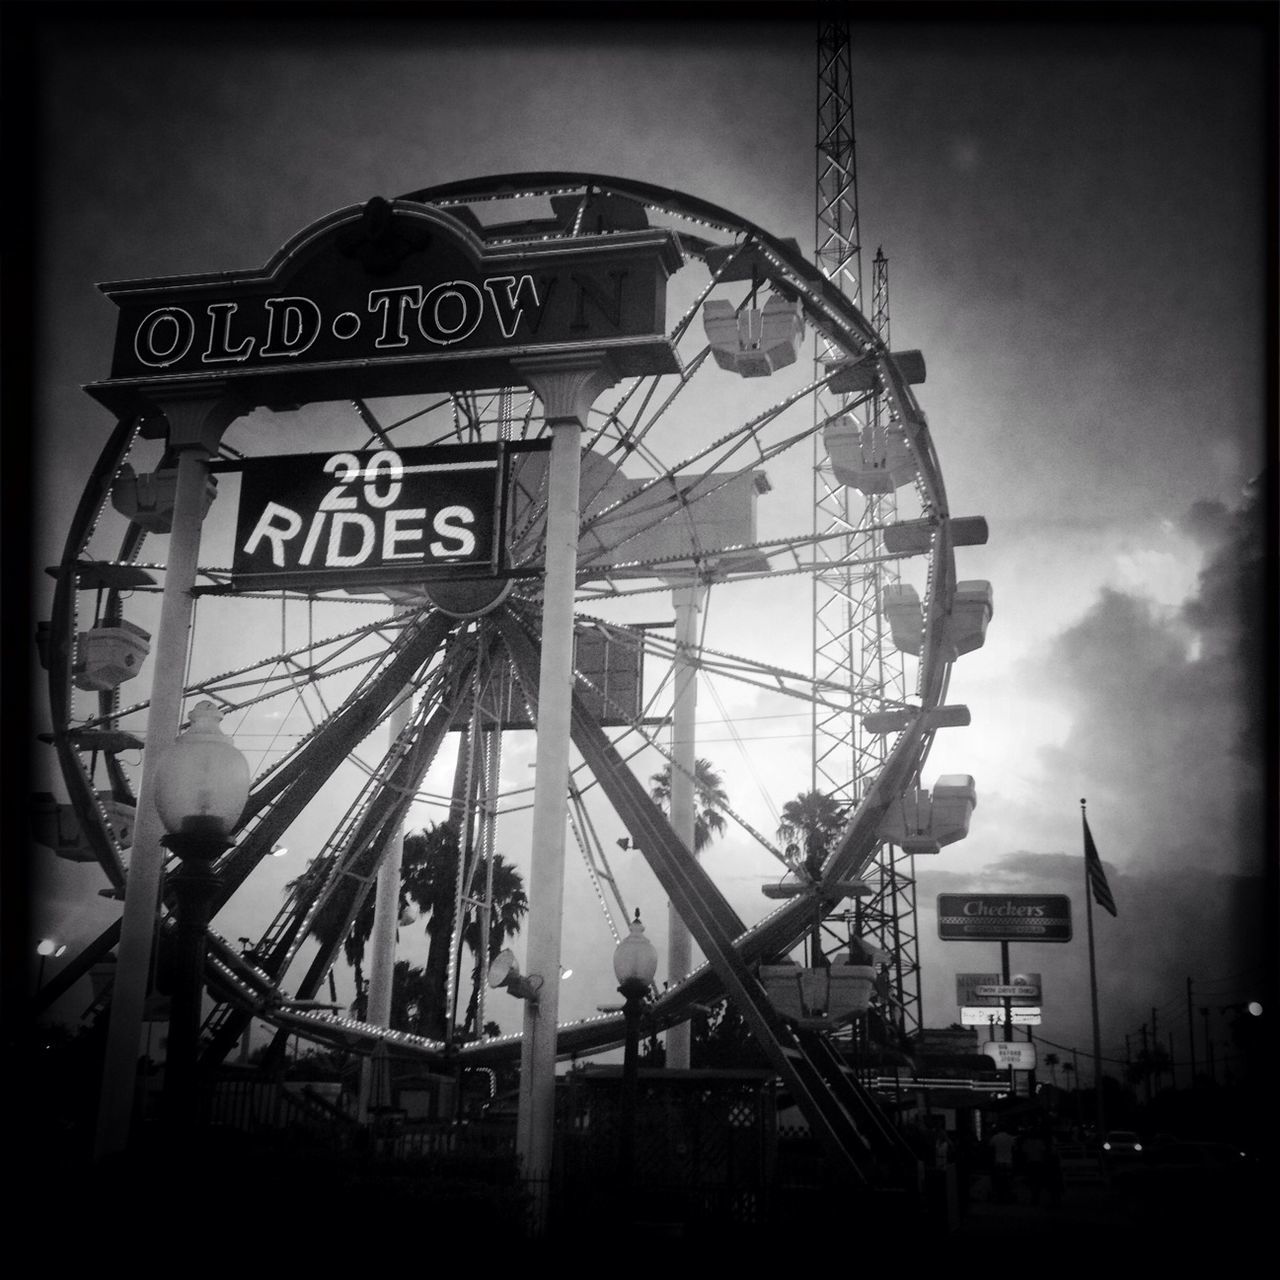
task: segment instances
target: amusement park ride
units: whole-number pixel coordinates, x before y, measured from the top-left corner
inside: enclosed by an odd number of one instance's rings
[[[873,317],[861,311],[846,27],[834,22],[820,41],[820,192],[818,262],[739,215],[678,192],[608,175],[556,172],[478,177],[341,210],[303,230],[262,269],[103,286],[120,313],[111,375],[89,389],[118,419],[70,522],[49,623],[42,630],[57,755],[68,801],[43,801],[37,837],[62,857],[97,863],[126,916],[59,971],[40,994],[46,1005],[126,942],[136,869],[158,844],[147,812],[150,759],[202,700],[215,703],[232,735],[266,743],[232,846],[221,858],[206,970],[205,1063],[223,1060],[254,1017],[322,1043],[480,1067],[513,1060],[540,1036],[553,1060],[621,1043],[620,1014],[555,1025],[559,911],[537,918],[557,864],[539,852],[572,831],[615,939],[630,917],[595,828],[606,805],[644,858],[706,962],[674,962],[648,1010],[656,1029],[685,1027],[695,1008],[731,998],[831,1157],[862,1181],[907,1153],[835,1043],[873,1002],[900,1033],[919,1025],[912,861],[964,836],[976,798],[971,777],[921,775],[935,732],[969,720],[945,699],[952,664],[982,642],[992,605],[989,584],[957,580],[955,548],[986,540],[982,519],[952,517],[931,430],[912,390],[924,361],[888,348],[887,272],[878,256]],[[526,999],[525,1031],[452,1045],[385,1028],[400,849],[406,817],[447,740],[458,743],[450,808],[462,834],[450,977],[460,962],[464,912],[487,919],[493,859],[515,798],[500,786],[503,740],[538,727],[527,976],[504,964],[491,980]],[[845,828],[818,859],[805,860],[746,828],[779,864],[778,904],[749,925],[692,854],[693,673],[790,699],[813,716],[813,783],[845,807]],[[264,933],[244,949],[220,936],[217,915],[242,894],[296,823],[323,824],[324,841]],[[370,1022],[310,1009],[338,956],[345,927],[316,947],[308,932],[318,913],[348,921],[378,891]],[[716,630],[706,613],[711,595],[765,617],[780,583],[813,583],[815,664],[808,673],[779,664],[766,627]],[[629,762],[643,749],[671,762],[670,820]],[[783,476],[815,485],[815,509],[770,510],[767,495]],[[156,951],[172,947],[173,907],[157,873]],[[800,966],[786,957],[817,934],[827,940]],[[811,375],[801,347],[810,333],[818,343]],[[189,590],[177,544],[191,542]],[[651,625],[670,603],[677,629]]]

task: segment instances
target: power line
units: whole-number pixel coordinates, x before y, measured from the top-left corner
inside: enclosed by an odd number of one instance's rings
[[[1249,969],[1219,978],[1209,979],[1191,979],[1196,986],[1207,986],[1235,982],[1244,979],[1256,979],[1261,972],[1261,966],[1254,966]]]

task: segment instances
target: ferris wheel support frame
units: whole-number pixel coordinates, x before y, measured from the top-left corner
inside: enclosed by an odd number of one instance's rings
[[[371,956],[366,1013],[366,1019],[380,1026],[390,1027],[397,927],[399,919],[400,891],[405,829],[402,822],[398,830],[393,833],[378,870],[375,892],[374,918],[370,944]],[[392,711],[387,724],[389,741],[393,745],[411,720],[413,688],[407,685],[404,698]],[[362,1118],[367,1118],[370,1099],[375,1084],[372,1059],[364,1058],[361,1064],[359,1111]]]
[[[701,584],[695,581],[675,586],[672,593],[676,620],[670,779],[670,819],[672,827],[696,859],[696,731],[697,669],[690,656],[697,642],[697,619],[706,589]],[[692,937],[674,902],[668,902],[669,939],[667,973],[673,983],[687,974],[692,966]],[[669,1029],[666,1040],[666,1067],[686,1070],[690,1066],[691,1024],[685,1021]]]

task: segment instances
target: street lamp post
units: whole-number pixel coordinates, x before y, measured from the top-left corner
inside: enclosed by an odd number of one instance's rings
[[[656,972],[658,958],[655,946],[647,939],[637,908],[628,936],[619,943],[614,952],[613,965],[619,991],[624,997],[625,1040],[621,1100],[621,1120],[619,1142],[620,1181],[625,1196],[633,1183],[637,1097],[640,1016]]]
[[[220,729],[221,711],[207,700],[192,709],[189,726],[165,756],[157,779],[156,800],[160,820],[168,834],[160,842],[177,855],[182,865],[172,879],[177,911],[176,954],[172,972],[170,1026],[166,1058],[165,1093],[167,1120],[176,1132],[193,1128],[198,1116],[196,1078],[207,930],[218,882],[212,863],[232,844],[230,834],[248,799],[249,771],[247,761]]]
[[[65,953],[67,947],[66,943],[59,944],[55,939],[43,938],[37,945],[36,950],[39,957],[37,984],[37,991],[43,988],[43,978],[46,960],[50,956],[56,958]]]

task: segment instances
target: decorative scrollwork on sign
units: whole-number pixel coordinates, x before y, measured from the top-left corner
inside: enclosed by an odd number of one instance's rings
[[[357,259],[370,275],[379,276],[391,274],[412,254],[425,250],[431,242],[430,232],[406,219],[397,219],[390,203],[383,197],[373,197],[365,204],[359,223],[337,239],[337,248],[343,256]]]

